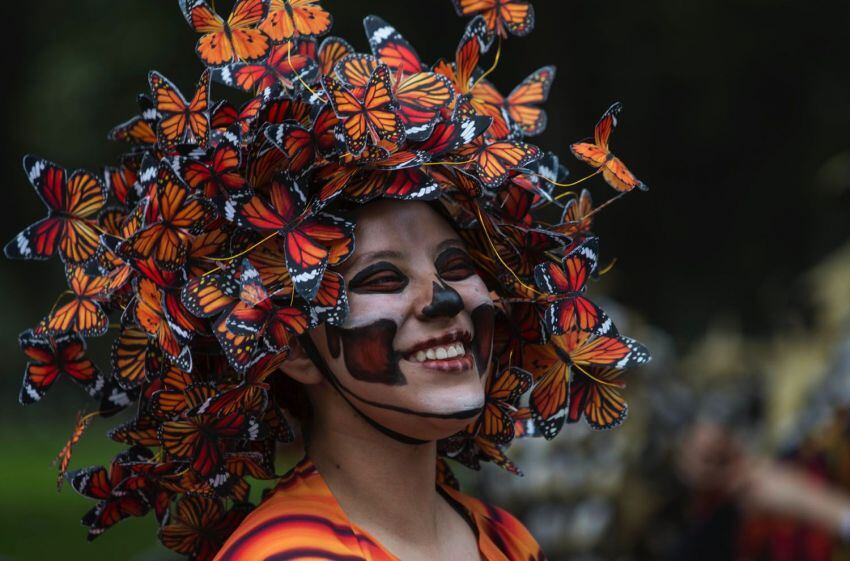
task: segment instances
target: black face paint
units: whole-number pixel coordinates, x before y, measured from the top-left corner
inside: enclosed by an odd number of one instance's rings
[[[415,445],[424,444],[428,441],[407,436],[392,430],[382,425],[368,416],[355,406],[347,396],[350,391],[344,388],[322,358],[309,336],[305,334],[301,338],[301,344],[307,355],[333,387],[352,409],[371,426],[383,434],[399,442]]]
[[[425,317],[432,318],[444,317],[449,318],[454,317],[464,309],[464,304],[462,299],[458,292],[445,283],[435,281],[433,284],[433,291],[431,303],[423,308],[422,313]]]
[[[406,379],[398,365],[402,355],[393,349],[393,343],[397,330],[397,324],[391,319],[381,319],[362,327],[347,329],[326,325],[326,334],[329,352],[334,359],[339,358],[340,352],[344,349],[344,362],[351,376],[360,381],[393,385],[406,385]]]
[[[474,335],[472,343],[472,351],[475,362],[479,372],[479,376],[483,376],[486,373],[492,351],[494,332],[494,319],[495,315],[494,308],[491,304],[482,304],[473,310],[471,314],[474,330]]]

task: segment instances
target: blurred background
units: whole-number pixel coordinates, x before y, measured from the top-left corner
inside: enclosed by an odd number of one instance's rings
[[[515,448],[525,479],[491,471],[466,479],[468,490],[479,493],[523,517],[552,559],[700,559],[697,551],[714,551],[713,559],[848,559],[835,538],[786,519],[766,518],[739,509],[734,499],[688,483],[681,475],[681,439],[696,424],[711,420],[756,455],[787,460],[840,487],[850,484],[850,431],[843,410],[850,402],[850,144],[849,4],[835,0],[808,2],[744,0],[536,1],[537,27],[528,38],[510,38],[492,80],[504,94],[536,68],[555,63],[558,73],[548,101],[549,127],[535,142],[559,153],[577,178],[588,170],[569,157],[568,144],[591,134],[596,119],[616,99],[626,107],[612,141],[613,149],[650,188],[615,203],[598,216],[595,229],[602,239],[603,264],[617,258],[615,268],[590,290],[606,309],[614,309],[618,327],[650,346],[655,361],[629,378],[630,418],[618,430],[597,433],[582,425],[567,428],[552,447],[535,442]],[[2,69],[4,203],[0,208],[0,238],[5,242],[44,213],[21,169],[20,158],[29,151],[72,168],[114,164],[123,147],[106,141],[107,130],[136,113],[135,95],[146,90],[146,71],[157,69],[186,89],[203,70],[193,51],[196,39],[173,0],[43,0],[8,6]],[[17,333],[37,323],[64,286],[59,262],[0,262],[0,365],[0,559],[41,560],[60,556],[70,559],[168,559],[169,553],[156,542],[153,517],[128,520],[90,545],[77,519],[91,504],[68,488],[57,494],[51,461],[68,437],[84,393],[52,391],[41,403],[24,409],[16,400],[25,361],[16,344]],[[360,19],[374,12],[395,25],[428,61],[451,56],[464,26],[448,0],[323,0],[336,20],[332,32],[367,52]],[[97,419],[75,454],[72,468],[106,462],[116,450],[101,435],[116,422]],[[599,180],[588,183],[597,204],[612,194]],[[774,556],[799,546],[825,556]],[[240,100],[238,93],[216,85],[212,96]],[[227,13],[230,2],[219,2],[219,11]]]

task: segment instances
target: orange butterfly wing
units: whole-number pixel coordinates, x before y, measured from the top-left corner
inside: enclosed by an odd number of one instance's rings
[[[196,46],[196,51],[205,64],[211,67],[219,67],[230,63],[242,61],[247,62],[258,60],[267,55],[270,47],[269,40],[265,33],[256,27],[266,16],[268,9],[268,0],[238,0],[226,22],[203,0],[195,0],[188,10],[190,23],[196,32],[203,33]]]
[[[332,25],[332,16],[318,4],[318,0],[271,0],[268,16],[258,28],[268,35],[272,40],[277,42],[289,39],[295,36],[304,35],[320,35],[326,33]]]

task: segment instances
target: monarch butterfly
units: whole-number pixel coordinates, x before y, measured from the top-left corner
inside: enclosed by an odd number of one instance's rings
[[[72,300],[52,312],[42,320],[36,330],[37,334],[57,335],[70,332],[74,332],[84,337],[95,337],[103,335],[108,330],[108,317],[99,304],[109,299],[111,277],[88,274],[84,266],[70,266],[65,269],[68,283],[74,296]]]
[[[347,183],[344,192],[346,198],[361,203],[381,196],[405,200],[434,200],[440,196],[440,190],[438,184],[419,168],[406,168],[397,170],[369,170],[354,178]]]
[[[393,27],[384,20],[377,16],[371,15],[364,18],[363,22],[368,41],[373,55],[397,74],[408,75],[415,74],[423,71],[425,67],[413,46]]]
[[[229,198],[238,200],[251,198],[252,192],[240,170],[241,162],[241,139],[237,131],[229,130],[221,134],[216,145],[208,150],[202,159],[191,159],[179,160],[181,176],[192,190],[203,193],[206,198]]]
[[[239,207],[235,212],[237,220],[247,227],[263,232],[277,231],[283,240],[287,267],[296,291],[306,300],[312,300],[316,294],[333,247],[342,244],[349,247],[353,225],[349,222],[325,213],[312,213],[306,206],[306,196],[297,184],[279,175],[273,181],[269,191],[269,203],[257,195]]]
[[[647,363],[650,357],[646,348],[634,340],[620,336],[598,335],[568,326],[564,334],[552,336],[548,345],[534,345],[527,347],[524,359],[533,371],[542,373],[532,390],[530,402],[534,421],[546,439],[554,438],[562,427],[567,414],[568,398],[568,387],[571,369],[574,365],[580,371],[595,367],[624,369]]]
[[[484,410],[475,425],[477,429],[477,435],[496,443],[503,444],[509,443],[514,438],[514,421],[512,417],[512,411],[515,407],[517,401],[532,385],[532,375],[518,367],[511,367],[498,374],[494,373],[488,378],[485,392],[486,398]]]
[[[189,312],[198,317],[206,318],[216,315],[235,302],[239,291],[239,283],[232,275],[231,271],[227,270],[204,276],[194,277],[184,286],[181,292],[181,301]]]
[[[449,79],[439,73],[419,71],[411,74],[405,74],[400,69],[395,76],[392,94],[398,107],[398,115],[405,127],[405,136],[410,140],[421,140],[428,137],[441,110],[449,105],[454,98],[453,88]],[[358,94],[367,87],[374,72],[382,62],[374,56],[362,54],[351,54],[343,58],[336,66],[336,73],[350,85],[354,87],[354,93]]]
[[[187,345],[194,330],[194,326],[180,308],[179,303],[174,295],[168,292],[164,292],[151,280],[147,278],[141,278],[136,281],[136,300],[133,309],[135,320],[142,329],[151,336],[163,353],[176,365],[185,370],[191,370],[191,353]]]
[[[174,513],[160,531],[160,539],[166,547],[180,554],[188,555],[193,559],[200,561],[210,561],[228,538],[252,509],[252,505],[245,503],[236,504],[226,512],[219,499],[197,495],[186,495],[177,502]]]
[[[146,332],[131,322],[124,322],[111,350],[111,362],[114,378],[120,387],[129,390],[137,387],[158,374],[163,362],[161,353],[156,344],[151,342]]]
[[[567,327],[596,332],[605,332],[610,330],[610,321],[602,310],[583,295],[588,279],[595,273],[598,262],[598,244],[596,238],[590,238],[575,248],[558,264],[551,261],[540,263],[534,269],[535,285],[549,296],[544,299],[548,304],[544,316],[548,331],[553,334],[562,334]]]
[[[295,87],[296,82],[313,82],[317,76],[318,66],[315,58],[301,51],[300,44],[292,40],[271,47],[267,57],[252,63],[237,63],[214,70],[213,75],[214,79],[229,86],[238,88],[250,93],[256,93],[278,84],[289,89]]]
[[[298,36],[309,35],[315,36],[324,34],[329,30],[332,24],[332,16],[320,6],[318,0],[271,0],[268,15],[260,25],[259,29],[266,33],[273,41],[284,41]]]
[[[276,307],[261,281],[260,276],[249,260],[245,259],[242,266],[242,274],[240,280],[240,299],[228,314],[226,321],[227,329],[238,335],[252,335],[260,338],[265,337],[273,351],[282,352],[289,347],[287,331],[298,336],[315,325],[308,312],[300,306],[292,304],[280,307]]]
[[[494,121],[490,131],[494,138],[504,138],[512,132],[504,117],[506,113],[510,121],[518,127],[524,136],[533,136],[543,132],[547,123],[547,114],[537,105],[546,101],[555,75],[555,66],[546,66],[535,71],[514,88],[507,97],[502,96],[491,83],[482,80],[476,83],[471,92],[472,96],[470,101],[478,113],[492,117]]]
[[[534,27],[534,10],[529,2],[521,0],[452,0],[458,15],[465,16],[476,14],[481,14],[486,22],[488,32],[506,38],[508,32],[516,36],[524,36],[530,33]]]
[[[441,120],[435,125],[427,139],[415,146],[414,150],[428,153],[431,158],[456,150],[461,146],[470,142],[484,133],[493,122],[490,117],[476,115],[471,118],[456,117],[450,120]]]
[[[198,407],[211,397],[216,394],[216,389],[209,384],[201,383],[193,383],[183,388],[175,389],[164,389],[154,392],[148,404],[148,408],[155,417],[162,419],[172,419],[179,420],[187,416],[189,412]]]
[[[259,113],[263,105],[264,101],[263,94],[250,99],[238,109],[232,104],[224,100],[216,104],[211,111],[211,125],[213,129],[225,130],[230,129],[237,129],[240,134],[244,137],[252,133],[253,126],[258,120]]]
[[[152,70],[149,74],[149,82],[155,101],[157,111],[161,116],[157,126],[157,137],[160,144],[167,150],[173,149],[177,144],[186,143],[194,143],[204,147],[208,139],[210,126],[208,109],[209,103],[209,86],[210,74],[209,70],[205,70],[201,75],[196,92],[188,103],[176,86],[160,73]]]
[[[234,413],[220,418],[209,415],[200,415],[183,420],[167,421],[160,426],[159,439],[164,449],[176,458],[189,461],[192,469],[200,476],[206,478],[222,470],[226,441],[237,439],[255,440],[259,437],[260,426],[255,419],[241,413]]]
[[[327,75],[332,73],[337,63],[345,56],[354,52],[354,48],[344,39],[337,37],[330,36],[325,38],[319,46],[318,53],[318,67],[320,75]]]
[[[26,365],[22,386],[19,395],[19,403],[30,404],[40,400],[62,374],[72,377],[89,395],[95,396],[102,388],[105,381],[94,363],[85,356],[86,346],[83,338],[73,333],[55,336],[38,336],[31,330],[27,330],[19,336],[19,345],[30,361]]]
[[[211,212],[202,199],[190,194],[189,188],[182,182],[168,163],[160,162],[156,175],[156,189],[150,200],[149,209],[153,206],[152,222],[120,243],[117,248],[119,256],[143,260],[152,256],[157,265],[168,271],[175,271],[182,268],[186,265],[191,236],[199,234]]]
[[[561,219],[561,224],[557,225],[557,231],[567,236],[574,238],[580,238],[589,234],[592,222],[593,203],[590,193],[587,189],[582,189],[580,196],[576,199],[572,199],[565,205]]]
[[[136,184],[138,180],[139,166],[130,158],[124,158],[118,167],[106,166],[104,172],[104,181],[106,192],[114,195],[115,199],[123,206],[131,205],[136,202]]]
[[[595,127],[593,142],[580,142],[571,145],[570,149],[576,157],[596,168],[602,168],[602,175],[606,182],[617,191],[626,192],[636,188],[646,191],[648,187],[641,181],[636,178],[620,159],[615,156],[610,152],[608,144],[610,136],[617,123],[617,115],[622,111],[622,104],[618,102],[612,105],[603,115],[597,123]]]
[[[318,290],[314,299],[311,303],[313,311],[316,315],[319,322],[326,322],[331,325],[340,325],[344,320],[348,313],[348,299],[344,281],[341,275],[327,269],[324,274]],[[333,257],[329,260],[334,261]]]
[[[210,67],[218,67],[231,63],[243,61],[249,62],[261,59],[267,55],[270,46],[269,39],[257,26],[266,17],[269,7],[269,0],[237,0],[226,22],[213,10],[205,0],[181,0],[186,19],[195,31],[203,34],[196,46],[196,52],[204,63]]]
[[[621,424],[628,414],[628,406],[619,392],[626,385],[619,379],[624,370],[613,368],[588,368],[592,378],[580,372],[574,372],[569,387],[570,398],[567,419],[567,423],[575,423],[583,416],[588,424],[595,430],[606,430]]]
[[[138,101],[141,109],[141,113],[114,127],[108,134],[108,139],[118,141],[123,141],[146,147],[155,145],[157,141],[157,137],[155,129],[156,123],[160,117],[157,111],[153,100],[145,94],[139,94]]]
[[[487,27],[482,17],[478,16],[469,22],[455,52],[455,60],[453,65],[442,59],[433,66],[433,71],[443,75],[450,79],[457,92],[463,95],[470,93],[472,77],[476,70],[482,53],[487,51],[491,43],[487,37]]]
[[[540,155],[540,150],[535,146],[519,141],[485,141],[481,136],[472,142],[461,147],[455,154],[464,159],[471,159],[474,168],[482,185],[489,188],[495,188],[502,184],[508,178],[510,170],[519,168],[536,160]]]
[[[286,162],[285,167],[290,174],[297,176],[314,166],[320,160],[317,156],[326,157],[334,152],[337,144],[334,130],[339,121],[330,106],[325,106],[317,115],[312,127],[309,129],[297,123],[287,122],[277,125],[270,125],[265,129],[265,133],[270,142],[278,149],[285,158]]]
[[[567,239],[545,229],[517,226],[510,224],[503,224],[498,226],[498,230],[501,234],[501,239],[495,243],[502,259],[513,272],[521,277],[530,277],[533,273],[533,267],[544,257],[547,252],[555,251],[563,248]],[[501,251],[503,247],[507,251]]]
[[[241,409],[248,412],[257,411],[265,411],[267,407],[267,392],[270,387],[266,380],[270,375],[274,374],[287,357],[288,353],[268,353],[248,370],[244,381],[220,392],[208,399],[197,408],[192,414],[200,414],[227,415]],[[250,403],[257,403],[255,407],[251,407]]]
[[[141,447],[134,447],[116,455],[108,471],[102,466],[96,466],[66,473],[66,478],[74,489],[81,495],[98,500],[98,504],[83,516],[82,524],[89,527],[88,539],[93,540],[116,523],[130,516],[144,516],[149,510],[149,504],[140,492],[119,489],[120,484],[129,476],[128,464],[152,459],[150,451]]]
[[[370,138],[375,145],[381,138],[398,146],[404,139],[404,127],[400,117],[395,113],[396,105],[392,95],[388,66],[380,65],[372,73],[361,100],[331,76],[324,76],[322,82],[334,111],[341,122],[340,130],[344,138],[349,152],[353,155],[361,154]]]
[[[136,419],[115,427],[108,432],[108,437],[113,441],[129,445],[136,445],[148,447],[160,446],[157,431],[160,423],[147,413],[139,415]]]
[[[80,169],[68,176],[65,169],[53,163],[28,154],[23,159],[23,168],[36,192],[48,210],[48,215],[25,229],[4,247],[5,256],[14,259],[47,259],[58,252],[63,260],[70,264],[80,264],[92,259],[98,247],[98,235],[93,226],[93,220],[106,203],[106,194],[103,184],[95,175]]]

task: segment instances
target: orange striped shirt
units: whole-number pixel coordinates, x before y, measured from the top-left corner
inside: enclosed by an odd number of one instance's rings
[[[272,494],[244,520],[218,553],[213,561],[276,561],[313,559],[347,561],[399,561],[396,557],[382,547],[380,543],[367,532],[351,523],[312,462],[306,457],[283,477]],[[545,561],[545,557],[533,537],[519,521],[504,510],[486,504],[446,486],[438,485],[438,490],[470,523],[476,533],[481,559],[485,561]]]

